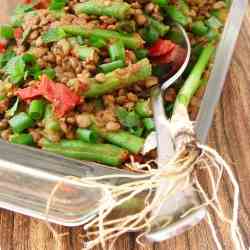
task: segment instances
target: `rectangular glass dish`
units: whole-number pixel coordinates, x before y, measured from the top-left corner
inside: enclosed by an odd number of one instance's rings
[[[55,185],[66,176],[73,176],[77,177],[90,176],[95,176],[114,173],[113,169],[99,164],[70,160],[63,157],[52,154],[35,149],[26,147],[12,145],[0,140],[0,184],[1,188],[0,197],[0,207],[34,217],[42,219],[46,218],[45,214],[47,202],[51,192]],[[233,0],[230,12],[220,43],[218,47],[214,64],[206,90],[200,108],[197,120],[196,132],[201,142],[205,142],[212,121],[213,113],[222,91],[225,79],[230,63],[236,41],[239,33],[245,10],[247,9],[248,0]],[[50,221],[67,226],[77,226],[83,224],[95,213],[98,203],[103,196],[100,190],[85,187],[80,183],[72,179],[67,181],[64,186],[64,190],[58,194],[49,218]],[[10,13],[18,1],[16,0],[1,0],[0,23],[8,22],[6,13]],[[89,198],[95,196],[95,200]],[[98,169],[93,167],[98,165]]]

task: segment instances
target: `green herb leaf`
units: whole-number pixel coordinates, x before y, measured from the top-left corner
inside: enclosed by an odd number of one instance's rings
[[[26,66],[24,61],[22,57],[23,56],[17,56],[15,57],[14,57],[9,61],[5,67],[5,70],[7,74],[9,74],[11,81],[13,84],[17,84],[24,79],[25,73],[25,66]]]
[[[51,10],[60,10],[64,8],[68,1],[69,0],[52,0],[50,5],[49,8]]]
[[[116,110],[116,114],[118,118],[122,125],[128,128],[134,128],[140,126],[140,120],[139,116],[133,111],[129,112],[124,108],[120,107]]]
[[[56,77],[56,73],[54,69],[50,68],[47,68],[43,70],[43,74],[45,74],[52,80]]]
[[[19,98],[17,98],[13,106],[8,110],[6,112],[7,117],[9,118],[14,116],[17,110],[19,105],[19,100],[20,102]]]
[[[0,37],[3,38],[8,39],[12,39],[14,36],[14,29],[9,25],[3,25],[1,26],[0,27]]]
[[[0,68],[3,68],[12,58],[16,56],[15,52],[14,51],[9,49],[10,50],[8,50],[4,53],[0,55]]]
[[[56,27],[58,28],[53,28],[49,30],[49,31],[44,34],[43,33],[42,39],[44,43],[49,43],[59,41],[65,38],[66,36],[66,34],[62,28]]]

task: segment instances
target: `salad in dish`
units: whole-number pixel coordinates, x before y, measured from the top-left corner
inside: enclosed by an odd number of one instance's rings
[[[186,50],[181,45],[182,37],[171,24],[178,23],[186,29],[192,44],[192,55],[191,60],[182,78],[173,86],[167,89],[164,95],[166,114],[171,116],[175,101],[181,87],[192,71],[200,56],[208,44],[217,43],[224,25],[230,5],[230,1],[176,0],[85,0],[51,0],[31,1],[27,0],[17,6],[12,16],[10,24],[1,25],[0,30],[0,122],[1,138],[15,144],[28,145],[76,159],[93,161],[112,166],[121,166],[132,157],[136,161],[142,163],[157,157],[154,150],[145,155],[141,155],[145,139],[155,128],[150,100],[151,89],[174,74],[183,63],[186,57]],[[189,105],[190,117],[195,120],[211,67],[211,63],[203,73],[196,92]]]

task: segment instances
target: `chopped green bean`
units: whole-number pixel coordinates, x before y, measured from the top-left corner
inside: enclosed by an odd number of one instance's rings
[[[32,127],[34,123],[32,119],[31,119],[27,113],[23,112],[20,113],[16,115],[11,119],[9,121],[10,126],[15,133],[19,133],[23,131],[28,128]]]
[[[102,48],[106,46],[107,44],[107,43],[104,39],[97,36],[92,35],[91,37],[90,35],[89,41],[90,45],[97,48]]]
[[[147,51],[149,50],[145,49],[141,48],[142,49],[137,49],[135,52],[137,60],[139,60],[143,59],[147,57],[149,52]]]
[[[32,135],[26,133],[22,133],[20,134],[15,134],[11,136],[10,137],[10,142],[14,144],[29,145],[34,145],[34,143]]]
[[[76,134],[79,139],[85,142],[94,143],[96,143],[98,137],[96,132],[89,129],[85,129],[79,128],[76,130]]]
[[[146,129],[146,130],[150,132],[151,131],[155,130],[155,124],[153,119],[151,118],[144,118],[143,121],[144,126]]]
[[[203,21],[195,21],[197,22],[193,22],[192,25],[192,31],[195,35],[202,36],[206,35],[208,32],[209,28],[205,25]]]
[[[113,62],[100,65],[99,64],[99,68],[105,73],[108,73],[119,68],[120,68],[124,67],[125,63],[124,65],[124,61],[120,60],[116,60],[118,61],[113,61]]]
[[[181,11],[177,9],[177,7],[173,5],[170,5],[165,8],[165,9],[167,16],[168,16],[174,21],[184,26],[186,26],[188,23],[188,17],[184,15]]]
[[[109,54],[112,61],[115,61],[120,60],[125,61],[125,48],[123,42],[119,41],[118,41],[114,43],[109,47]]]
[[[211,16],[206,22],[207,26],[211,28],[212,29],[216,29],[216,30],[222,27],[223,25],[220,20],[216,17],[215,16]]]
[[[157,31],[161,37],[165,36],[169,30],[171,28],[167,25],[166,25],[163,23],[153,18],[149,17],[148,16],[149,23],[156,31],[157,29]]]
[[[139,116],[143,118],[150,117],[152,116],[152,110],[150,106],[150,101],[148,100],[145,101],[141,100],[139,101],[138,101],[135,107],[135,110]]]
[[[96,51],[97,50],[93,47],[81,46],[76,49],[76,54],[79,55],[80,59],[83,60],[89,59],[93,58],[94,54]]]
[[[33,100],[30,104],[28,112],[29,116],[34,120],[39,120],[43,118],[45,110],[45,102],[42,100]]]

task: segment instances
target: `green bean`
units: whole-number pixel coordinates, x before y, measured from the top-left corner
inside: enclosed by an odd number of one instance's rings
[[[207,26],[211,28],[212,29],[216,29],[216,30],[222,27],[223,25],[220,20],[216,17],[214,16],[212,16],[207,20],[206,21]]]
[[[94,143],[96,143],[98,137],[96,132],[89,129],[86,129],[78,128],[76,131],[77,138],[85,142]]]
[[[34,120],[38,120],[42,119],[45,111],[45,102],[42,100],[33,100],[30,105],[29,108],[28,113],[30,117]]]
[[[144,59],[134,64],[130,65],[127,67],[122,69],[118,69],[105,75],[104,78],[105,79],[101,84],[97,82],[97,81],[93,79],[89,79],[89,89],[81,94],[89,98],[98,97],[104,94],[109,93],[115,90],[129,86],[136,82],[141,81],[139,80],[144,80],[148,77],[151,76],[152,68],[150,63],[148,59]]]
[[[202,75],[208,64],[210,59],[213,54],[215,49],[212,43],[210,43],[205,47],[204,47],[200,56],[199,57],[197,62],[191,72],[177,96],[176,102],[175,103],[175,107],[181,104],[187,107],[189,104],[191,99],[197,90],[200,86],[201,80]]]
[[[100,65],[99,64],[99,68],[105,73],[108,73],[117,69],[120,68],[124,67],[124,61],[120,60],[115,60],[117,61],[113,61],[113,62]]]
[[[44,117],[44,122],[45,126],[44,130],[47,138],[52,140],[52,139],[56,137],[60,137],[61,133],[62,133],[59,121],[57,119],[54,115],[52,108],[50,104],[49,103],[46,107]]]
[[[105,0],[89,0],[85,2],[77,4],[74,7],[75,12],[78,14],[84,13],[90,15],[104,16],[108,16],[116,18],[122,20],[126,19],[128,17],[131,7],[128,3],[121,1],[110,1],[110,4],[106,4]]]
[[[184,26],[186,26],[188,24],[188,20],[187,16],[184,15],[181,11],[177,9],[177,7],[173,5],[170,5],[165,8],[165,10],[167,15],[174,21]]]
[[[143,28],[140,32],[143,38],[147,43],[151,44],[155,42],[155,41],[159,39],[160,35],[158,31],[155,27],[151,26]]]
[[[10,142],[14,144],[30,145],[33,145],[34,143],[33,138],[30,134],[24,133],[20,133],[22,134],[15,134],[10,137]]]
[[[89,42],[93,47],[99,48],[102,48],[106,46],[107,44],[105,40],[99,37],[92,35],[91,37],[90,35]]]
[[[108,144],[96,144],[86,143],[81,141],[75,140],[63,140],[58,144],[54,144],[47,141],[42,148],[45,150],[59,154],[76,159],[93,161],[113,166],[119,166],[127,159],[128,153],[127,151],[116,146]]]
[[[141,149],[142,150],[144,143],[144,139],[134,135],[126,131],[123,131],[121,130],[117,132],[110,132],[104,131],[95,126],[93,126],[93,130],[97,132],[97,134],[109,142],[113,144],[121,147],[128,150],[130,152],[136,154],[140,153]]]
[[[81,60],[85,60],[91,58],[93,58],[93,56],[96,50],[94,47],[81,46],[77,48],[76,49],[76,53],[80,58]]]
[[[67,33],[74,36],[78,36],[79,35],[87,38],[93,36],[93,35],[100,38],[107,40],[121,40],[124,44],[124,46],[131,49],[135,49],[139,48],[143,46],[143,41],[140,36],[137,36],[129,34],[125,34],[114,31],[102,29],[88,29],[80,26],[74,25],[64,25],[66,26],[61,26],[61,30],[62,29]]]
[[[150,117],[152,116],[152,110],[150,106],[150,102],[149,100],[145,101],[143,100],[139,100],[141,101],[138,101],[135,107],[135,110],[138,115],[143,118]]]
[[[109,47],[109,55],[112,61],[115,61],[120,60],[125,61],[125,48],[123,43],[124,42],[118,41],[114,43]]]
[[[144,126],[146,129],[146,130],[150,132],[151,131],[155,130],[155,124],[153,119],[151,118],[144,118],[143,121]]]
[[[157,20],[153,18],[149,17],[148,16],[149,23],[152,27],[156,29],[160,36],[162,37],[166,35],[170,28],[169,26],[164,24],[165,23],[160,22]]]
[[[203,36],[207,34],[209,29],[204,23],[203,21],[195,21],[197,22],[193,22],[191,28],[192,29],[192,33],[194,33],[194,34],[199,36]]]
[[[23,112],[20,113],[16,115],[11,119],[9,121],[10,126],[15,133],[19,133],[23,131],[28,128],[32,127],[34,123],[32,119],[31,119],[27,113]]]

